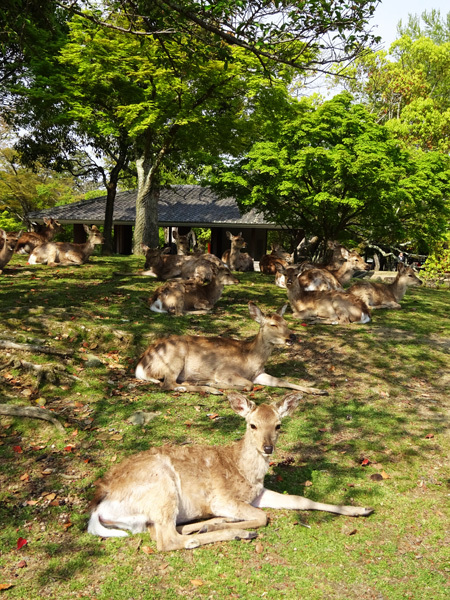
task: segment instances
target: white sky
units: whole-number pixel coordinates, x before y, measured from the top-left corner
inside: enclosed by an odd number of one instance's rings
[[[425,10],[429,12],[433,9],[439,9],[442,17],[445,17],[450,10],[450,0],[382,0],[375,12],[374,16],[370,22],[374,29],[374,33],[382,38],[381,44],[385,50],[389,50],[389,46],[397,37],[397,24],[401,18],[403,25],[407,23],[409,14],[413,14],[421,15]]]

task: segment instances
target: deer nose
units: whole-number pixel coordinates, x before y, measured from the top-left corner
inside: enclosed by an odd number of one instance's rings
[[[264,453],[269,455],[272,454],[274,449],[272,445],[266,445],[262,448],[264,449]]]

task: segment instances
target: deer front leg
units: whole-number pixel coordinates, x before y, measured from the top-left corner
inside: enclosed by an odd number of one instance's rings
[[[280,379],[263,372],[256,377],[253,381],[253,384],[264,385],[272,387],[279,387],[292,389],[300,391],[307,394],[322,395],[328,395],[328,392],[325,390],[321,390],[316,388],[300,386],[283,379]]]
[[[293,510],[316,510],[349,516],[357,517],[362,516],[368,516],[375,510],[371,508],[327,504],[313,501],[303,497],[295,495],[291,495],[281,494],[264,488],[260,495],[252,502],[252,506],[260,508],[290,509]]]

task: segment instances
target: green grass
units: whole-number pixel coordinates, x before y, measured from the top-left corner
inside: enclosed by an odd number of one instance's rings
[[[377,311],[367,326],[304,326],[286,313],[287,320],[300,337],[297,346],[276,350],[267,364],[267,372],[327,389],[328,397],[304,396],[296,415],[285,420],[276,455],[266,481],[268,488],[334,503],[352,503],[375,507],[375,513],[365,520],[321,513],[268,510],[270,521],[254,541],[222,543],[193,550],[160,554],[146,533],[119,540],[101,540],[85,533],[94,481],[125,456],[164,443],[227,444],[243,435],[245,422],[232,412],[224,396],[166,393],[132,378],[139,354],[156,337],[177,332],[242,337],[254,336],[258,327],[248,316],[247,301],[254,300],[264,310],[279,309],[286,301],[286,293],[260,273],[240,274],[240,285],[228,287],[211,315],[175,317],[151,313],[145,303],[159,282],[138,275],[143,259],[130,257],[95,258],[80,268],[27,266],[25,258],[15,257],[1,276],[0,299],[1,304],[0,339],[55,348],[70,353],[66,357],[0,349],[0,402],[35,406],[38,399],[65,424],[65,436],[43,421],[0,416],[0,584],[12,585],[0,593],[5,599],[88,598],[102,600],[209,598],[324,599],[440,600],[448,597],[449,393],[450,291],[417,287],[406,294],[400,311]],[[20,360],[46,366],[54,375],[39,383],[35,374],[22,368]],[[144,427],[131,425],[127,419],[138,410],[161,412]],[[256,402],[280,399],[285,391],[266,387],[250,394]],[[17,551],[18,537],[27,539],[29,543]],[[378,481],[371,476],[384,473],[387,478]],[[87,367],[94,356],[99,362]]]

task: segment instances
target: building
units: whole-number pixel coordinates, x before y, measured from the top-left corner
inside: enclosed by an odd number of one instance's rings
[[[170,229],[176,227],[182,234],[194,227],[211,229],[211,252],[219,256],[229,247],[230,243],[226,236],[226,230],[235,234],[241,232],[247,243],[247,250],[255,260],[259,260],[262,255],[266,253],[268,230],[281,229],[278,225],[266,221],[262,214],[253,209],[245,214],[241,214],[234,198],[219,198],[211,189],[195,185],[174,185],[161,190],[158,210],[159,214],[159,226]],[[84,224],[102,226],[104,222],[106,195],[71,204],[50,208],[42,211],[30,213],[28,217],[31,221],[42,222],[44,217],[53,217],[64,225],[74,225],[74,241],[81,242],[85,240]],[[114,250],[119,254],[130,254],[132,250],[132,240],[137,194],[135,190],[118,193],[115,200],[113,220],[114,232]]]

